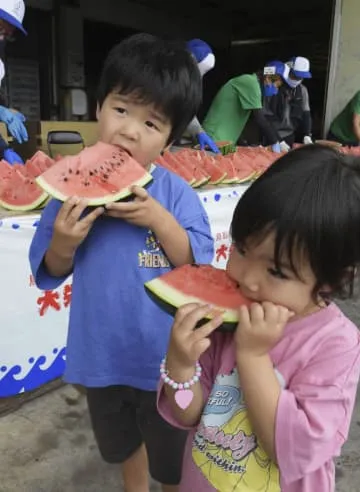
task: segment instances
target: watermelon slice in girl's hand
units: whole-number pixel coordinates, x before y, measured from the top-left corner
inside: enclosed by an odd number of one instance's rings
[[[75,196],[87,199],[90,206],[101,205],[127,198],[132,194],[131,187],[135,185],[143,187],[152,181],[152,176],[136,161],[125,151],[116,146],[99,142],[93,146],[84,148],[79,154],[64,157],[54,164],[36,179],[39,186],[51,196],[60,200],[64,201],[71,196]]]
[[[236,282],[231,279],[227,274],[225,270],[218,269],[210,265],[184,265],[164,274],[145,283],[145,289],[148,294],[156,304],[171,315],[175,315],[177,309],[183,305],[193,302],[212,305],[214,309],[222,311],[224,323],[217,329],[221,331],[234,331],[238,323],[238,308],[242,305],[250,305],[251,301],[243,296]],[[211,319],[208,318],[201,321],[197,326],[200,326]]]

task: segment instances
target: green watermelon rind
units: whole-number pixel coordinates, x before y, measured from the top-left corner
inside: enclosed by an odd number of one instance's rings
[[[150,183],[153,179],[152,175],[145,171],[143,176],[139,179],[132,182],[130,186],[127,187],[116,193],[112,193],[101,197],[88,199],[88,206],[99,206],[118,201],[122,200],[129,197],[133,194],[129,187],[135,186],[144,187]],[[45,179],[43,175],[41,175],[35,179],[35,180],[40,187],[47,193],[54,198],[60,201],[65,202],[71,195],[67,196],[60,192],[52,185]],[[83,198],[87,199],[86,197]]]
[[[177,309],[186,304],[191,303],[197,303],[206,304],[206,300],[185,294],[178,290],[172,287],[165,281],[158,277],[146,282],[144,285],[145,290],[150,298],[163,310],[172,316],[175,316]],[[223,324],[217,329],[220,331],[233,331],[236,329],[238,322],[238,311],[234,309],[230,309],[219,305],[213,307],[223,311]],[[205,317],[197,325],[198,328],[212,319],[212,317]]]
[[[231,153],[235,153],[237,149],[235,145],[229,142],[228,144],[224,145],[219,147],[220,153],[224,156],[231,154]]]
[[[36,209],[46,201],[48,197],[48,193],[44,191],[37,199],[32,201],[25,205],[19,205],[19,206],[11,204],[7,202],[2,199],[0,199],[0,206],[7,210],[12,211],[31,211]]]

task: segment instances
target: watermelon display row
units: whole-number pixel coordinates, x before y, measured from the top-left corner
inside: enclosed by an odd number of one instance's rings
[[[360,146],[350,146],[342,145],[339,143],[332,141],[323,140],[319,140],[314,143],[320,144],[334,148],[340,152],[347,155],[360,156]],[[293,148],[300,148],[304,146],[304,144],[303,144],[298,143],[294,144]]]
[[[200,188],[206,185],[210,185],[214,186],[219,185],[240,184],[254,180],[278,159],[280,155],[262,147],[237,147],[235,152],[225,155],[211,155],[204,151],[189,149],[182,149],[176,152],[166,152],[156,160],[159,164],[177,174],[189,183],[193,188]]]
[[[4,160],[0,160],[0,205],[7,210],[14,211],[29,211],[41,208],[46,204],[49,195],[37,185],[35,179],[54,164],[55,161],[41,151],[37,151],[32,158],[26,161],[25,165],[21,164],[17,164],[11,165]]]
[[[97,205],[123,199],[131,195],[131,185],[145,186],[152,180],[151,175],[124,151],[111,145],[99,142],[93,146],[86,148],[76,156],[69,156],[52,159],[40,150],[23,165],[19,164],[11,165],[4,160],[0,161],[0,206],[11,211],[30,211],[44,206],[50,196],[63,200],[75,194],[80,197],[86,197],[91,205]],[[249,182],[255,179],[276,161],[279,155],[260,147],[237,147],[235,152],[225,155],[212,155],[204,151],[189,149],[183,149],[177,152],[166,152],[156,160],[157,163],[183,177],[192,187],[199,188],[206,186],[228,185]]]
[[[338,148],[338,150],[343,153],[348,155],[359,156],[360,156],[360,146],[358,147],[351,147],[343,146]]]

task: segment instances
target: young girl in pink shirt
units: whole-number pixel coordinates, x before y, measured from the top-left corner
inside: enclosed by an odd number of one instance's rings
[[[215,331],[222,324],[222,314],[213,312],[213,320],[195,330],[196,323],[214,310],[211,306],[189,304],[178,310],[166,356],[161,366],[162,377],[158,397],[158,408],[163,417],[174,426],[190,430],[184,457],[180,492],[213,492],[333,492],[335,487],[335,459],[347,439],[360,371],[360,337],[356,327],[331,300],[335,296],[349,297],[352,293],[357,268],[360,262],[360,160],[323,146],[313,145],[293,151],[281,158],[247,190],[236,207],[231,226],[233,248],[227,267],[228,274],[237,282],[242,293],[252,301],[252,306],[239,308],[239,324],[234,334]],[[183,408],[178,405],[175,397],[180,382],[193,399]]]

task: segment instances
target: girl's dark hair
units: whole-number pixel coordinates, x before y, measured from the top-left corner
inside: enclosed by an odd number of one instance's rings
[[[149,34],[141,33],[127,38],[112,48],[105,61],[101,75],[98,90],[97,100],[100,107],[111,92],[116,92],[126,95],[133,93],[145,104],[153,104],[171,121],[172,129],[168,143],[180,138],[189,123],[198,111],[202,98],[202,85],[200,73],[195,61],[187,50],[185,43],[161,39]]]
[[[241,245],[250,239],[260,241],[270,232],[275,233],[275,244],[274,259],[276,266],[280,271],[281,256],[286,254],[296,275],[299,255],[303,255],[309,262],[317,281],[313,294],[317,297],[322,287],[329,286],[331,296],[347,297],[352,295],[356,269],[360,262],[360,158],[344,155],[338,151],[329,147],[315,144],[292,151],[279,159],[244,193],[236,207],[231,224],[232,237],[235,244]]]

